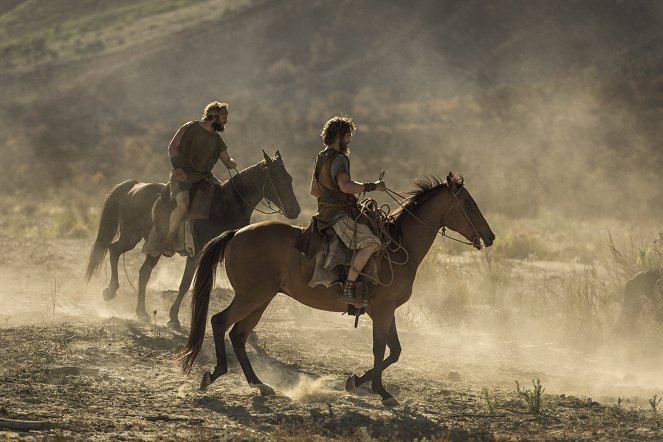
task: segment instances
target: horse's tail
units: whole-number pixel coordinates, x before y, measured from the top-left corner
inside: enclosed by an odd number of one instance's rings
[[[175,358],[180,363],[183,373],[189,373],[197,356],[201,349],[205,334],[210,294],[214,281],[217,265],[222,262],[225,249],[238,230],[230,230],[209,241],[201,252],[201,257],[196,272],[194,286],[194,292],[192,297],[191,328],[187,342]]]
[[[122,199],[126,197],[129,191],[139,181],[135,180],[128,180],[116,185],[106,198],[103,206],[96,239],[89,256],[85,280],[87,282],[97,273],[112,241],[118,233],[119,221],[119,204]]]

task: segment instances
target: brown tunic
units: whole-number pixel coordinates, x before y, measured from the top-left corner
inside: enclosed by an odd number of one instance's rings
[[[209,179],[213,177],[211,171],[218,160],[221,153],[227,149],[225,142],[217,133],[212,133],[203,128],[199,122],[192,121],[185,124],[178,155],[185,163],[183,169],[187,176],[186,182],[178,182],[172,174],[170,180],[171,196],[175,197],[175,195],[181,191],[189,191],[192,185],[204,179]]]
[[[183,133],[179,149],[179,155],[185,162],[184,171],[188,174],[209,174],[218,160],[221,153],[227,149],[225,142],[217,133],[209,132],[196,121],[192,121],[184,125],[185,129]]]

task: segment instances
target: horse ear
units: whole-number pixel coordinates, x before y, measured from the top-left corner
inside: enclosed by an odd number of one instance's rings
[[[446,179],[447,184],[451,189],[455,189],[457,184],[456,181],[455,177],[452,171],[450,171]]]
[[[267,164],[270,164],[272,160],[271,159],[266,153],[263,148],[262,151],[262,152],[264,156],[264,158]]]
[[[462,175],[458,176],[457,176],[451,171],[450,171],[447,177],[446,181],[448,186],[451,190],[456,191],[461,188],[464,184],[464,180]]]
[[[277,150],[275,154],[275,158],[279,160],[283,159],[282,158],[280,152]]]

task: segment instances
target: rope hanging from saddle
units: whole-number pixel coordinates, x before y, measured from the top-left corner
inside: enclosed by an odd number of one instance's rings
[[[390,207],[386,204],[379,205],[375,199],[369,198],[364,198],[358,203],[359,209],[359,213],[355,219],[355,224],[361,220],[367,223],[371,230],[377,237],[380,241],[382,246],[374,256],[380,261],[387,263],[389,270],[389,276],[387,281],[383,281],[378,278],[377,279],[361,271],[358,274],[380,286],[390,286],[394,280],[394,266],[398,266],[407,264],[409,260],[409,254],[402,244],[391,235],[389,228],[392,220]],[[398,261],[394,260],[392,255],[402,250],[404,257],[402,261]],[[356,226],[354,234],[356,236]]]

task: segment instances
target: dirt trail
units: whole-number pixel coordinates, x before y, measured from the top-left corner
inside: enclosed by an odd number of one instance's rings
[[[276,390],[276,397],[264,397],[247,385],[229,345],[230,372],[202,392],[197,388],[203,372],[214,367],[213,344],[209,334],[191,376],[182,376],[170,357],[182,344],[185,336],[165,328],[166,312],[174,294],[164,290],[177,284],[179,264],[161,264],[148,298],[148,311],[156,310],[156,324],[145,324],[133,320],[134,296],[124,277],[117,301],[106,305],[101,298],[101,282],[87,287],[80,284],[87,245],[82,241],[23,242],[25,248],[9,241],[1,272],[0,346],[4,350],[0,366],[0,419],[44,420],[50,428],[28,431],[0,428],[6,438],[84,440],[204,440],[214,438],[271,440],[332,439],[365,440],[369,438],[413,440],[417,438],[463,440],[470,439],[611,439],[662,440],[661,416],[654,417],[646,400],[656,392],[661,380],[647,374],[635,376],[609,369],[604,362],[552,345],[534,345],[501,339],[462,328],[400,330],[403,353],[400,360],[384,374],[386,388],[400,401],[400,406],[385,408],[367,386],[350,395],[343,386],[349,373],[363,373],[372,363],[370,322],[362,317],[358,330],[352,329],[352,318],[308,310],[278,296],[255,331],[260,341],[249,353],[258,376]],[[516,393],[514,379],[532,390],[531,379],[540,378],[545,389],[540,415],[531,414]],[[216,290],[210,311],[221,309],[232,294],[226,289]],[[128,255],[126,263],[130,276],[142,260],[138,253]],[[186,300],[180,318],[187,324],[188,304]],[[617,396],[630,399],[616,407]],[[485,387],[488,394],[488,404],[481,390]]]

